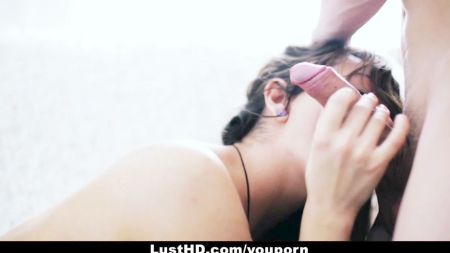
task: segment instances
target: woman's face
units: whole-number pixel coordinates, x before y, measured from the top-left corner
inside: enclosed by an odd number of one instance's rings
[[[313,98],[305,92],[303,92],[290,101],[289,116],[285,126],[285,140],[289,143],[288,146],[292,155],[298,158],[302,164],[306,164],[313,136],[319,116],[322,110],[322,106]],[[336,71],[343,76],[346,76],[351,73],[362,64],[361,60],[355,57],[349,57],[346,61],[342,61],[340,64],[333,66]],[[362,73],[353,75],[348,81],[354,85],[359,90],[365,93],[372,91],[372,86],[371,82],[367,76]]]

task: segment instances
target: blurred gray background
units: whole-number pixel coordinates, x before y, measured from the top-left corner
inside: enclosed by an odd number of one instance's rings
[[[0,235],[15,225],[57,203],[84,185],[125,154],[159,141],[177,139],[195,139],[219,144],[222,127],[244,102],[246,86],[269,59],[280,54],[287,45],[307,45],[318,17],[319,1],[295,0],[267,1],[223,1],[203,0],[179,1],[57,0],[0,0]],[[398,49],[400,34],[400,1],[389,1],[380,14],[355,35],[351,45],[371,49],[387,56]]]

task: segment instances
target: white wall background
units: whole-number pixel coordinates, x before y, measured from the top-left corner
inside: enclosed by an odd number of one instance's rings
[[[261,66],[272,57],[280,54],[287,45],[307,45],[318,16],[319,1],[295,0],[266,1],[256,0],[249,1],[231,0],[225,1],[203,0],[128,1],[110,0],[0,0],[0,234],[27,218],[53,205],[81,187],[125,153],[161,140],[186,138],[219,143],[221,129],[244,101],[244,90]],[[357,33],[351,43],[356,46],[371,49],[386,55],[399,47],[401,6],[399,1],[391,0],[383,8],[380,14]]]

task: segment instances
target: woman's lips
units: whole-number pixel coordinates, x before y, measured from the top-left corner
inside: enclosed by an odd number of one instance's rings
[[[300,87],[304,84],[317,76],[321,73],[326,70],[326,66],[314,64],[306,62],[302,62],[293,66],[290,70],[290,76],[291,82],[295,85],[299,85]]]

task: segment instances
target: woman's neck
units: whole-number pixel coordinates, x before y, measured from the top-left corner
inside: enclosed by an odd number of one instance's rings
[[[306,190],[304,180],[303,166],[283,151],[277,148],[277,144],[273,143],[259,143],[252,141],[246,141],[234,144],[241,153],[243,162],[248,176],[248,180],[250,191],[250,222],[252,234],[257,236],[273,226],[301,206],[306,198]],[[247,212],[247,188],[244,170],[237,150],[231,146],[224,146],[216,151],[219,156],[227,168],[240,196],[244,208]]]

